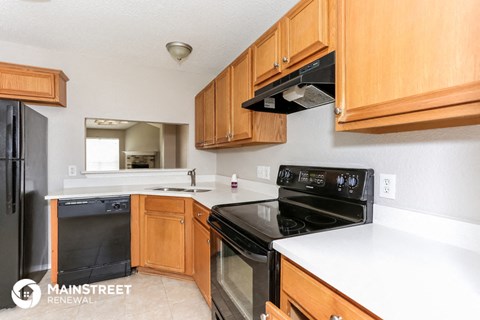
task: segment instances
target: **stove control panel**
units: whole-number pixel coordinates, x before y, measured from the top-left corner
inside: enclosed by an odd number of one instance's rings
[[[277,177],[277,185],[287,188],[301,191],[305,191],[321,195],[333,195],[339,197],[349,198],[361,200],[367,200],[370,194],[373,194],[373,169],[367,169],[334,168],[316,167],[310,167],[281,165]]]

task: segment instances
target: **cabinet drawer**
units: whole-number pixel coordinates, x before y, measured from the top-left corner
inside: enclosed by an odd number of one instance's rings
[[[352,303],[342,296],[338,294],[318,280],[305,272],[284,258],[282,258],[281,275],[281,304],[281,310],[291,313],[292,309],[291,304],[302,309],[315,319],[330,319],[331,315],[341,316],[343,320],[355,320],[378,319],[371,316]]]
[[[196,202],[194,202],[193,207],[193,214],[196,220],[197,220],[204,226],[209,230],[210,228],[207,222],[208,217],[210,213],[210,210],[202,206]]]
[[[185,203],[184,199],[170,197],[166,197],[148,196],[145,200],[145,207],[146,211],[166,212],[171,213],[185,213]]]

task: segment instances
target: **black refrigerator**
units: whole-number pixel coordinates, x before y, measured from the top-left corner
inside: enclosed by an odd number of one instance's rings
[[[0,309],[15,306],[11,298],[12,286],[20,279],[28,278],[37,282],[42,278],[48,267],[48,215],[47,202],[44,198],[47,192],[47,118],[25,105],[21,101],[0,100]]]

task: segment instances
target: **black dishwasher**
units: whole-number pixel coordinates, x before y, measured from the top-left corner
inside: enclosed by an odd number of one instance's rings
[[[120,197],[75,199],[59,200],[58,205],[58,285],[79,285],[131,275],[130,256],[130,197],[125,195]]]

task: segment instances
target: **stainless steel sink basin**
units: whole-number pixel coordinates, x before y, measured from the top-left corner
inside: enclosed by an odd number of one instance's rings
[[[157,187],[159,188],[155,188],[152,190],[165,191],[173,191],[180,192],[185,191],[185,188],[166,187]]]
[[[193,189],[186,189],[182,191],[185,192],[191,192],[195,193],[200,192],[207,192],[212,190],[208,189],[199,189],[195,188]]]

